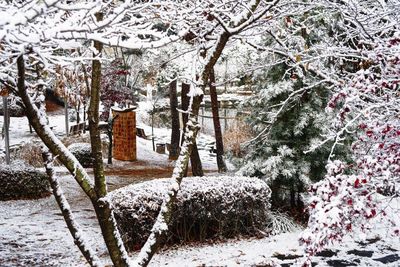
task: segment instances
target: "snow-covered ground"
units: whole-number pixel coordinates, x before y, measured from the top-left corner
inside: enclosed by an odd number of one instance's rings
[[[28,120],[26,117],[10,117],[10,127],[9,131],[10,141],[10,147],[20,144],[28,142],[34,138],[36,138],[35,132],[31,133],[30,134]],[[49,117],[49,124],[52,128],[56,135],[61,136],[65,135],[65,116],[60,114],[56,114]],[[4,153],[5,142],[3,138],[0,138],[0,153]],[[0,116],[0,132],[2,128],[4,119],[3,116]]]
[[[43,199],[0,202],[0,211],[2,215],[0,221],[0,266],[85,266],[84,261],[75,245],[67,229],[53,197]],[[299,232],[293,232],[257,239],[234,239],[223,242],[185,245],[161,250],[153,259],[150,266],[289,266],[297,260],[295,258],[302,255],[302,250],[297,241]],[[399,240],[389,239],[382,232],[380,236],[376,236],[363,242],[356,242],[350,239],[319,256],[313,258],[312,261],[320,266],[400,266],[399,256],[400,246]],[[99,254],[104,256],[105,250],[91,206],[77,186],[68,176],[63,175],[61,180],[63,187],[76,215],[87,235]],[[117,183],[119,179],[114,177],[111,182]],[[136,182],[132,178],[131,182]]]
[[[72,239],[53,196],[36,200],[24,200],[0,202],[0,261],[0,266],[87,266]],[[302,249],[297,242],[299,231],[261,238],[237,239],[199,244],[192,244],[163,249],[155,256],[150,266],[289,266],[296,262],[296,257],[302,256]],[[364,240],[355,241],[349,237],[341,245],[333,245],[331,249],[311,260],[318,266],[400,266],[400,240],[388,235],[384,224],[376,223],[372,231]],[[114,160],[114,165],[106,167],[109,186],[111,190],[128,184],[161,177],[168,177],[172,170],[173,162],[168,160],[167,155],[154,152],[150,140],[137,138],[138,162],[124,162]],[[84,195],[77,184],[66,172],[64,168],[58,167],[61,185],[71,205],[72,209],[86,234],[100,256],[105,259],[106,251],[90,201]],[[11,144],[28,142],[36,135],[29,132],[26,118],[11,118]],[[215,173],[216,169],[215,158],[205,149],[201,149],[200,153],[206,171]],[[64,135],[64,116],[60,115],[50,116],[50,125],[54,125],[54,130],[60,135]],[[170,132],[166,129],[155,129],[156,142],[168,142]],[[199,146],[212,142],[212,138],[205,135],[200,135]],[[151,132],[150,127],[142,124],[147,134]],[[5,146],[2,140],[0,149]]]

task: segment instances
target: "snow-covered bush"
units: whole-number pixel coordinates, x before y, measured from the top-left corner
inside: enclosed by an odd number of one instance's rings
[[[93,167],[94,161],[94,157],[92,156],[92,152],[90,143],[74,143],[67,147],[71,152],[74,155],[84,168],[88,168]]]
[[[269,205],[270,189],[264,182],[256,178],[223,176],[219,177],[189,177],[184,179],[181,185],[181,190],[178,194],[175,208],[172,215],[172,220],[167,237],[169,243],[198,240],[215,237],[230,237],[241,234],[256,234],[265,229],[269,212]],[[172,180],[168,179],[159,179],[138,184],[130,185],[112,192],[109,197],[114,209],[114,213],[124,242],[130,250],[137,249],[144,243],[158,214],[163,199]]]
[[[86,133],[77,135],[69,136],[65,137],[61,140],[63,144],[67,147],[75,143],[90,143],[90,136],[88,130]],[[108,151],[109,142],[107,134],[103,133],[102,133],[100,137],[101,137],[102,147],[102,151],[103,155],[107,155]]]
[[[18,163],[11,165],[0,165],[0,200],[28,199],[38,198],[50,195],[50,187],[47,178],[46,174],[26,165]]]
[[[22,105],[20,98],[14,96],[10,96],[8,99],[8,108],[9,116],[12,117],[21,117],[25,115],[25,112]],[[3,115],[4,113],[3,102],[1,99],[0,104],[0,115]]]

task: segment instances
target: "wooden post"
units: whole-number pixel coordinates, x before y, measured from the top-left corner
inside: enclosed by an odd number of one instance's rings
[[[3,101],[3,107],[4,127],[5,144],[6,160],[6,164],[9,165],[10,163],[10,159],[9,140],[9,122],[8,103],[8,93],[9,95],[7,88],[3,88],[0,92],[1,97],[2,95]]]
[[[65,126],[66,136],[70,135],[69,134],[69,122],[68,105],[68,96],[66,95],[64,99],[64,104],[65,110],[64,108],[65,114]]]

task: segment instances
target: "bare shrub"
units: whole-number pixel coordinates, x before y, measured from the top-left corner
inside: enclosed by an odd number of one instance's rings
[[[224,147],[226,151],[226,152],[230,153],[235,157],[242,157],[245,151],[244,150],[242,145],[253,137],[253,135],[251,131],[249,126],[244,122],[240,120],[235,120],[235,121],[228,129],[224,134],[223,137]]]
[[[11,160],[12,162],[17,161],[21,161],[30,166],[37,167],[39,168],[45,166],[43,165],[42,154],[41,146],[40,142],[36,141],[32,141],[28,143],[24,143],[15,148],[10,151]]]

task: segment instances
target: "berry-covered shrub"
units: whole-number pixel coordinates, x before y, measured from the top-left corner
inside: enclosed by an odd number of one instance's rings
[[[31,199],[47,196],[51,194],[50,190],[50,186],[48,182],[46,174],[28,166],[22,165],[12,164],[14,165],[0,165],[0,200]]]
[[[93,167],[94,161],[94,159],[92,155],[91,145],[88,143],[74,143],[67,147],[73,155],[74,155],[84,168],[88,168]]]
[[[172,216],[172,221],[165,242],[174,243],[189,241],[201,241],[208,238],[223,237],[233,237],[241,234],[246,235],[258,234],[266,227],[269,211],[269,204],[270,190],[266,183],[256,178],[220,176],[222,177],[190,177],[183,179]],[[168,179],[160,179],[132,185],[113,191],[108,197],[114,208],[114,214],[124,242],[129,250],[137,249],[145,243],[157,216],[163,199],[172,180]]]

